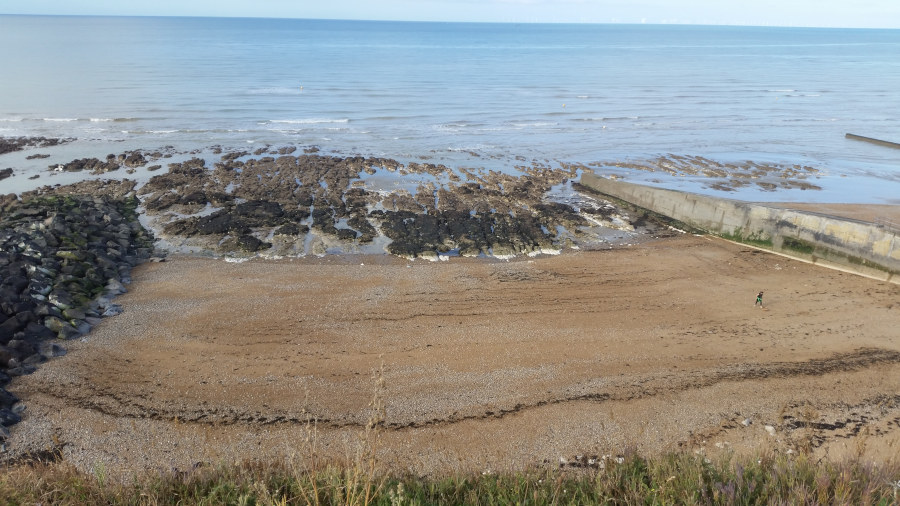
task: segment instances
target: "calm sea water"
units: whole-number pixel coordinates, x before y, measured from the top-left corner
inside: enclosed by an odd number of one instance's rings
[[[261,144],[318,145],[326,152],[418,159],[500,168],[519,158],[589,163],[624,159],[637,160],[665,154],[698,155],[725,162],[746,160],[810,164],[828,175],[860,182],[827,187],[829,199],[888,201],[900,197],[900,151],[844,139],[847,132],[900,142],[900,30],[612,25],[538,25],[380,22],[256,19],[0,16],[0,136],[38,135],[79,139],[60,153],[71,158],[171,145],[180,149]],[[3,155],[0,166],[46,167],[48,163]]]

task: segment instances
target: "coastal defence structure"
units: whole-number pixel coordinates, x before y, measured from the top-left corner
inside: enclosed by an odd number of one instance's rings
[[[900,231],[888,226],[808,212],[777,208],[751,203],[647,186],[610,179],[585,171],[581,177],[581,184],[600,193],[668,217],[700,230],[728,239],[775,252],[823,266],[847,271],[882,280],[900,284]]]

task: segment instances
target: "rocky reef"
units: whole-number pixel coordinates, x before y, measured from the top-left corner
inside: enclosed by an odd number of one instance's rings
[[[20,198],[13,194],[0,196],[0,385],[6,385],[12,377],[33,372],[38,364],[66,353],[65,341],[85,334],[104,316],[115,314],[120,310],[112,301],[113,296],[124,292],[132,267],[151,256],[153,239],[137,220],[134,182],[114,181],[110,182],[88,182],[61,188],[47,188],[25,194]],[[9,433],[7,428],[20,420],[19,412],[24,408],[12,394],[0,388],[0,438]]]
[[[40,148],[54,146],[71,142],[75,139],[68,138],[27,137],[26,137],[0,137],[0,155],[21,150],[28,148],[35,147]]]
[[[671,154],[648,160],[631,162],[625,161],[601,162],[590,163],[590,167],[600,168],[621,168],[651,172],[660,172],[679,177],[696,177],[703,178],[705,187],[716,190],[730,192],[753,185],[764,191],[773,191],[780,189],[821,190],[820,186],[809,181],[810,176],[814,178],[820,175],[819,169],[806,165],[795,164],[791,165],[746,161],[738,163],[725,163],[699,156],[689,156]]]
[[[365,251],[365,246],[382,240],[388,253],[408,258],[434,258],[440,255],[485,256],[505,257],[558,251],[576,242],[586,228],[606,223],[611,228],[615,207],[596,201],[578,207],[547,199],[548,192],[578,175],[575,167],[517,166],[518,174],[465,168],[453,170],[445,166],[427,163],[402,164],[390,159],[328,156],[316,154],[253,158],[244,152],[227,153],[211,167],[201,158],[170,164],[168,172],[154,177],[138,191],[146,211],[159,235],[171,244],[208,250],[220,254],[254,254],[263,252],[275,255],[323,254],[333,247],[345,252]],[[393,179],[397,187],[388,190],[373,188],[368,181],[381,176]]]
[[[63,164],[49,165],[48,170],[63,172],[76,172],[87,171],[94,175],[116,171],[124,167],[130,171],[138,167],[142,167],[153,161],[171,157],[177,152],[170,146],[161,150],[149,151],[133,150],[118,154],[108,154],[103,161],[96,157],[76,159]]]

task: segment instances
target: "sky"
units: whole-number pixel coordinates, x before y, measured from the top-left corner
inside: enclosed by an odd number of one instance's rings
[[[206,16],[427,21],[597,23],[697,24],[885,28],[900,29],[900,0],[0,0],[0,14]]]

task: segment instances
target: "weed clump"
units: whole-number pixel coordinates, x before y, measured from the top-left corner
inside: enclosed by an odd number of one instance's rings
[[[40,463],[6,469],[0,472],[0,499],[6,504],[220,504],[389,505],[520,504],[756,504],[786,503],[807,504],[896,504],[900,497],[900,464],[895,462],[879,466],[857,460],[838,462],[816,462],[803,455],[766,455],[755,458],[725,458],[714,461],[694,454],[674,453],[652,458],[631,455],[597,469],[537,469],[515,473],[456,474],[423,478],[380,470],[374,445],[362,446],[354,460],[343,464],[318,460],[299,465],[288,462],[250,463],[199,468],[186,472],[140,476],[129,483],[111,483],[102,473],[84,474],[65,462]],[[377,430],[377,422],[366,430]]]

